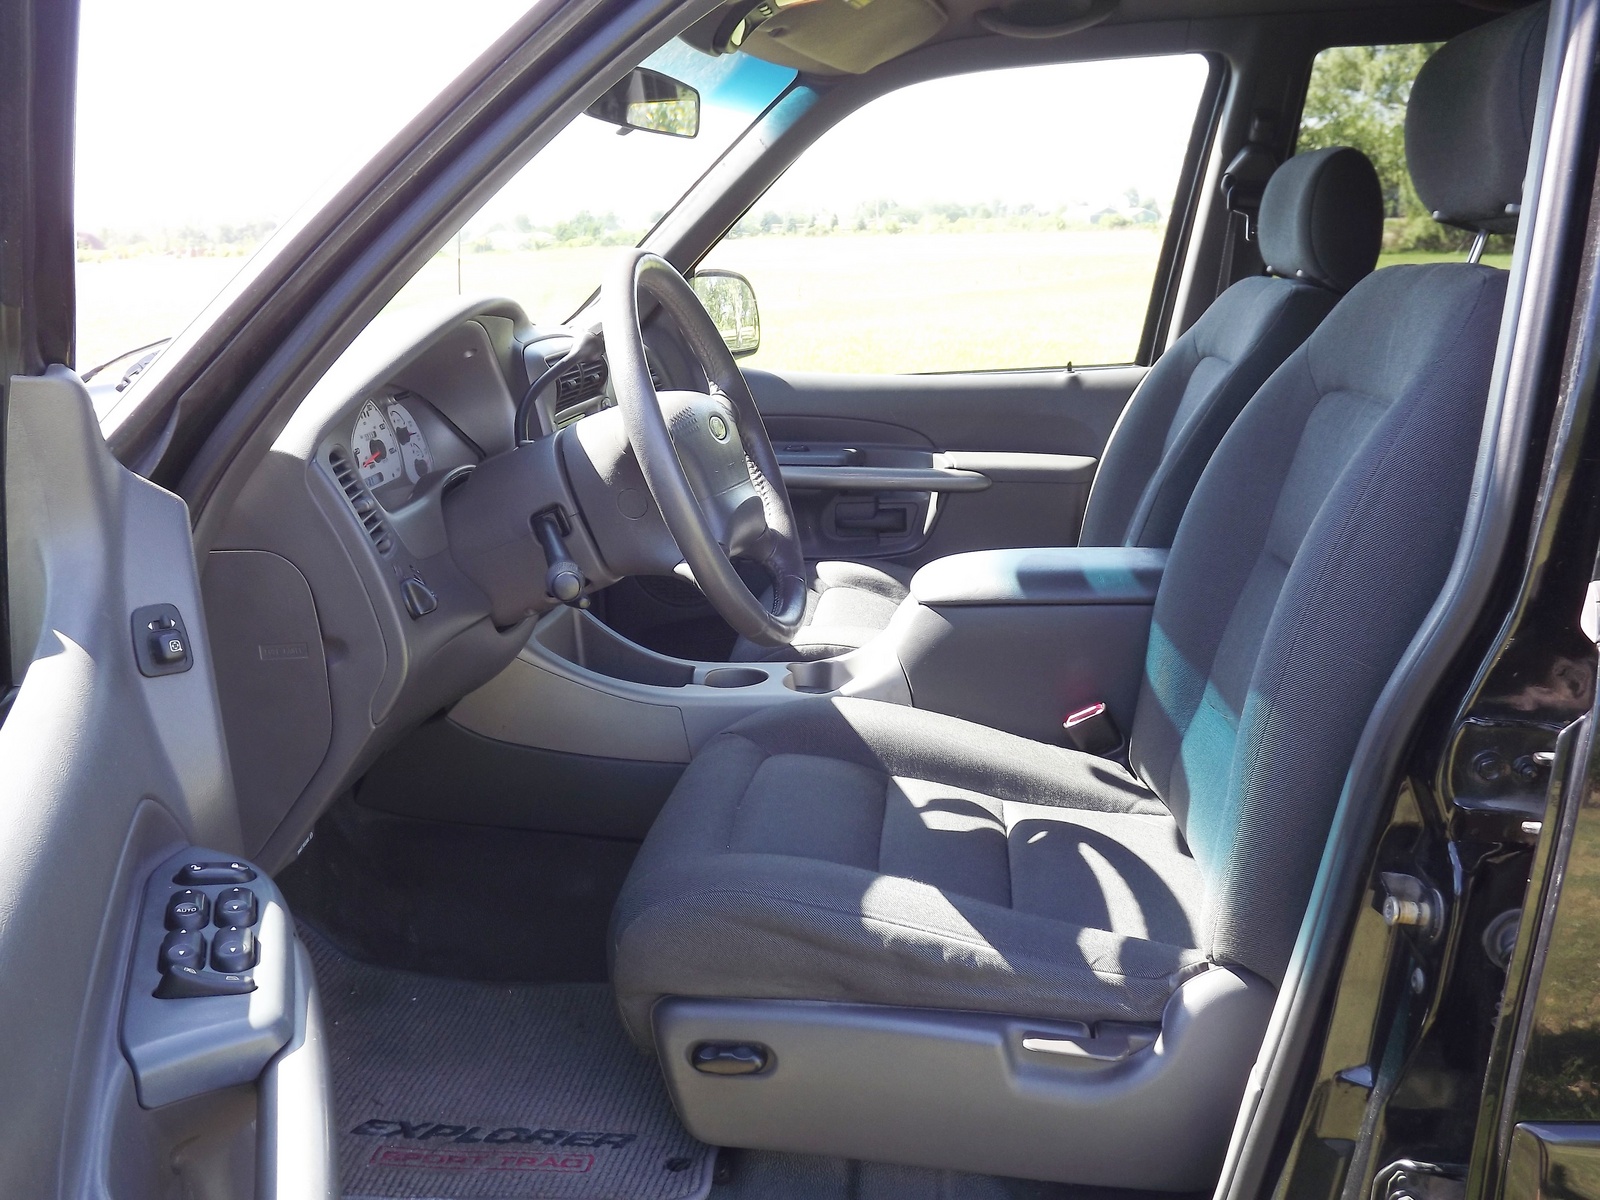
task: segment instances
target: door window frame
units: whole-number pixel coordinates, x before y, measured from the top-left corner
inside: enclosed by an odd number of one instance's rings
[[[821,98],[771,141],[768,151],[725,188],[728,196],[740,191],[739,183],[757,179],[756,187],[730,206],[714,196],[705,207],[716,222],[711,228],[691,217],[686,228],[676,230],[672,211],[656,227],[665,236],[657,240],[655,231],[643,242],[689,274],[720,246],[731,230],[760,204],[769,190],[825,135],[879,98],[919,84],[961,74],[1137,59],[1194,56],[1206,62],[1207,74],[1200,91],[1150,289],[1150,295],[1133,359],[1129,362],[1043,365],[917,372],[911,375],[1015,374],[1148,367],[1158,358],[1176,311],[1186,257],[1202,212],[1209,155],[1221,128],[1234,72],[1225,55],[1215,50],[1164,48],[1118,54],[1087,54],[1042,60],[997,58],[959,71],[903,70],[880,86],[851,87],[855,80],[823,87]],[[678,203],[693,202],[696,187]],[[759,123],[749,133],[762,133]]]

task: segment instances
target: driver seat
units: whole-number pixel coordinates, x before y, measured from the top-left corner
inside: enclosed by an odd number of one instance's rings
[[[1177,534],[1157,599],[1130,747],[1131,768],[934,714],[868,700],[794,700],[738,723],[708,742],[687,768],[640,851],[612,916],[612,978],[625,1027],[642,1048],[654,1049],[687,1130],[708,1143],[889,1161],[1069,1182],[1186,1191],[1214,1183],[1250,1068],[1297,938],[1350,762],[1377,698],[1440,591],[1458,544],[1475,467],[1507,276],[1485,266],[1451,263],[1387,268],[1362,281],[1246,406],[1201,478]],[[1443,46],[1417,77],[1407,118],[1407,148],[1427,206],[1469,229],[1510,230],[1521,195],[1543,44],[1542,5],[1480,27]]]
[[[1259,205],[1259,243],[1270,273],[1235,282],[1161,357],[1132,396],[1112,434],[1088,498],[1080,541],[1085,546],[1169,547],[1192,490],[1216,446],[1247,400],[1327,315],[1339,298],[1372,270],[1380,249],[1383,201],[1376,172],[1364,154],[1349,148],[1328,148],[1293,157],[1274,173]],[[824,561],[810,565],[805,622],[791,645],[770,647],[739,637],[730,655],[730,661],[801,661],[832,657],[860,647],[886,629],[897,607],[908,596],[912,570],[895,564]]]

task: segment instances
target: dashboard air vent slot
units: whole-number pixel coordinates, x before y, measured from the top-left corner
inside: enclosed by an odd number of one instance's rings
[[[348,455],[342,447],[335,446],[328,453],[328,463],[337,481],[375,548],[382,554],[387,554],[392,546],[392,540],[380,514],[377,503],[360,479]]]
[[[582,362],[562,372],[557,381],[557,405],[566,405],[598,393],[603,387],[608,375],[607,365],[602,358]]]

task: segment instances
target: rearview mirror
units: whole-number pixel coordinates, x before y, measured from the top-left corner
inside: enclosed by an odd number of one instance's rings
[[[728,270],[708,269],[696,273],[691,280],[694,291],[708,313],[732,356],[738,358],[754,354],[760,346],[760,321],[756,298],[752,285],[743,275]]]
[[[636,67],[585,110],[589,116],[620,127],[625,131],[637,129],[679,137],[692,138],[698,134],[700,96],[694,88],[653,69]]]

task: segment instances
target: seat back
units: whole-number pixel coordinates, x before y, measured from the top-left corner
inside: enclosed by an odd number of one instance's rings
[[[1202,944],[1214,957],[1279,982],[1288,962],[1351,758],[1375,701],[1437,596],[1456,550],[1478,451],[1506,284],[1505,272],[1465,263],[1385,268],[1362,280],[1251,400],[1217,449],[1181,522],[1157,599],[1143,685],[1131,738],[1132,764],[1176,815],[1208,884]],[[1499,224],[1521,195],[1546,22],[1543,5],[1485,25],[1443,46],[1418,77],[1408,115],[1408,153],[1414,158],[1464,121],[1480,150],[1428,175],[1423,201],[1468,228]],[[1528,112],[1529,122],[1485,121],[1490,110]],[[1448,97],[1497,88],[1471,105],[1452,104]]]
[[[1329,148],[1294,157],[1277,169],[1264,192],[1258,221],[1260,246],[1270,274],[1244,279],[1229,287],[1159,359],[1131,398],[1111,436],[1091,490],[1080,538],[1081,546],[1169,546],[1197,481],[1218,443],[1249,398],[1326,316],[1341,295],[1371,271],[1378,255],[1382,229],[1382,196],[1376,173],[1364,154],[1350,148]]]

